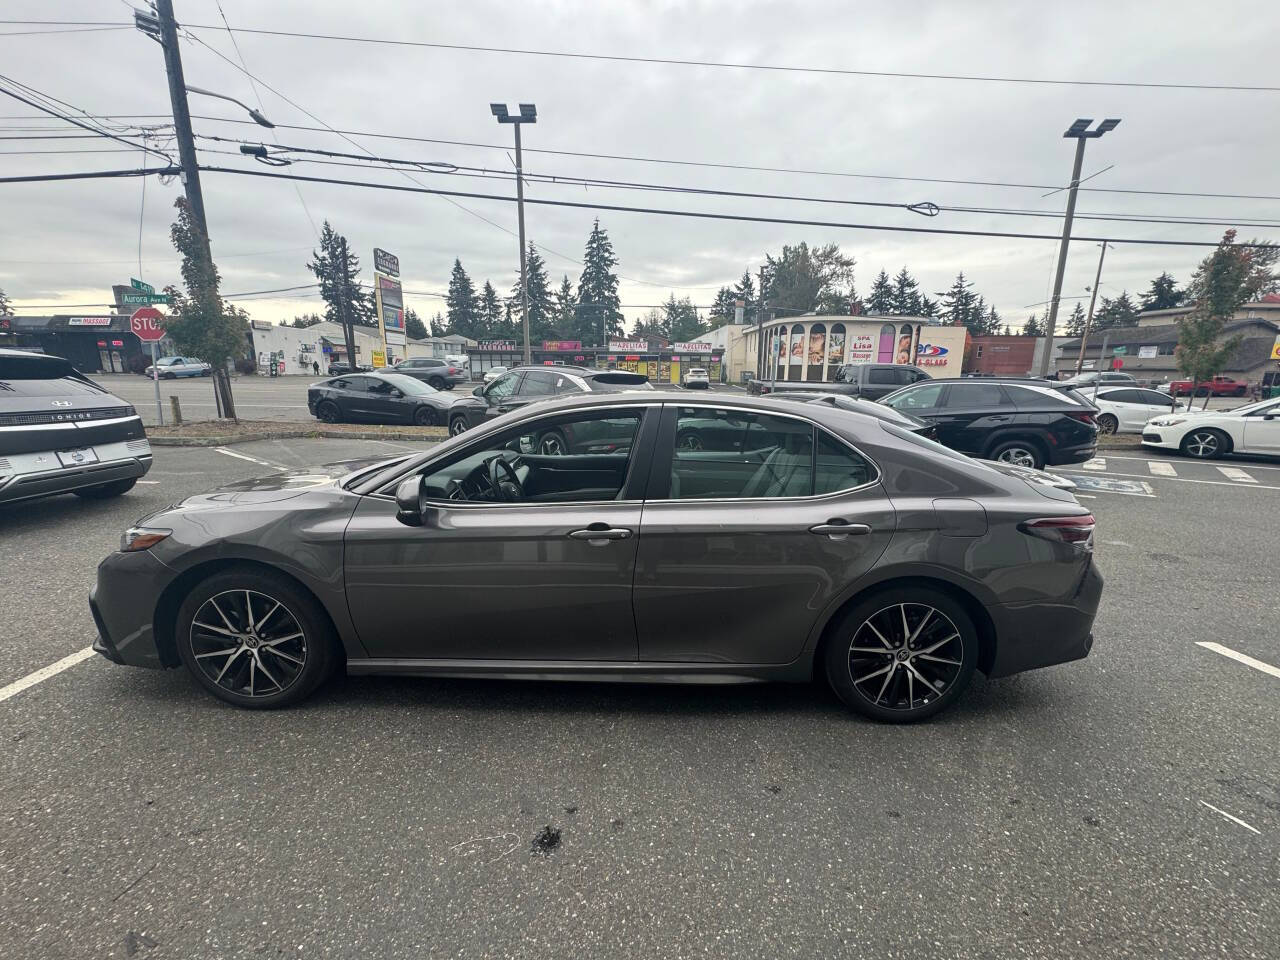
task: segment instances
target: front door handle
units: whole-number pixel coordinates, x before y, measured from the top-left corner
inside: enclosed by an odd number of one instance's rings
[[[841,519],[835,518],[825,523],[816,525],[809,528],[809,532],[818,535],[825,535],[834,540],[842,540],[850,536],[863,536],[871,534],[871,528],[865,524],[849,523]]]
[[[999,416],[992,416],[988,418],[990,422],[1006,422],[1013,418],[1008,415],[1001,415]]]
[[[622,540],[630,538],[633,531],[626,528],[614,528],[601,524],[582,529],[575,530],[568,533],[568,538],[576,540],[585,540],[592,543],[602,543],[607,541]]]

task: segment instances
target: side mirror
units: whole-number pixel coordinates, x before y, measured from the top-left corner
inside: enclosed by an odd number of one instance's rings
[[[473,389],[472,394],[478,397],[484,397],[484,386],[478,386]]]
[[[1277,419],[1277,414],[1273,413],[1267,413],[1263,415],[1262,419],[1267,421],[1271,421]]]
[[[396,488],[397,520],[406,525],[415,527],[424,525],[425,506],[424,502],[423,487],[425,476],[416,475],[405,478]]]

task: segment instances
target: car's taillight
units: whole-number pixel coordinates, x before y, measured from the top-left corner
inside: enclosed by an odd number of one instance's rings
[[[452,366],[448,368],[448,374],[453,375],[461,372],[459,368],[453,367]]]
[[[1095,518],[1090,515],[1043,518],[1025,521],[1019,525],[1019,529],[1026,534],[1054,542],[1085,545],[1091,547],[1095,524]]]
[[[1093,413],[1069,413],[1068,416],[1072,419],[1090,426],[1096,426],[1096,422]]]

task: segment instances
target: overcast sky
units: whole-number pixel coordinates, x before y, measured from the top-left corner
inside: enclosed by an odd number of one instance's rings
[[[539,123],[524,130],[526,148],[866,174],[1059,185],[1069,180],[1073,143],[1060,136],[1076,117],[1122,117],[1120,128],[1089,145],[1084,167],[1092,188],[1279,195],[1280,93],[902,79],[582,60],[239,34],[239,47],[249,71],[332,128],[508,146],[512,134],[489,114],[490,101],[536,102]],[[797,66],[1038,78],[1275,86],[1276,3],[887,3],[457,3],[221,0],[230,25],[459,44]],[[291,184],[206,172],[203,184],[213,246],[226,293],[312,283],[305,263],[324,219],[349,238],[369,280],[374,245],[399,254],[407,291],[443,291],[456,256],[479,286],[488,277],[504,296],[518,276],[515,205],[481,199],[463,202],[493,225],[437,197],[323,185]],[[914,235],[857,229],[711,221],[611,212],[599,214],[620,258],[621,292],[629,321],[672,291],[701,305],[785,243],[834,241],[856,258],[857,288],[865,296],[877,272],[908,266],[928,293],[945,289],[960,269],[1015,328],[1050,293],[1056,241]],[[0,185],[0,285],[24,314],[55,312],[35,306],[108,300],[111,284],[137,274],[141,180]],[[127,30],[0,37],[0,73],[97,115],[165,115],[170,111],[161,49],[143,34]],[[527,172],[857,200],[1030,209],[1061,214],[1066,196],[1038,190],[718,169],[526,153]],[[871,224],[1056,233],[1059,220],[946,212],[931,220],[901,210],[537,184],[527,188],[532,197]],[[139,167],[140,153],[99,139],[17,140],[35,128],[76,133],[58,120],[20,120],[35,112],[0,96],[0,176]],[[1078,212],[1253,219],[1280,218],[1280,201],[1081,192]],[[321,125],[195,42],[182,42],[187,83],[258,104],[276,124]],[[526,225],[555,282],[566,272],[575,283],[593,211],[529,206]],[[1108,254],[1101,293],[1138,292],[1162,269],[1185,281],[1205,249],[1121,245]],[[158,288],[180,278],[167,234],[180,184],[147,182],[141,235],[142,277]],[[377,155],[511,171],[510,151],[352,136]],[[7,19],[131,21],[124,0],[7,0]],[[1077,220],[1076,234],[1112,237],[1217,240],[1223,227]],[[274,322],[323,307],[317,295],[240,301],[256,317]],[[1077,241],[1069,259],[1063,297],[1083,294],[1096,266],[1097,245]],[[396,173],[297,162],[285,172],[411,185]],[[331,134],[277,129],[279,143],[357,153],[359,148]],[[424,185],[512,194],[512,182],[420,173]],[[272,143],[270,130],[198,118],[196,133]],[[180,23],[221,24],[215,0],[174,0]],[[234,104],[192,95],[196,116],[244,119]],[[237,57],[226,31],[199,30],[197,36],[232,60]],[[441,300],[411,294],[405,299],[425,318],[444,308]],[[248,158],[208,155],[206,162],[270,172]],[[1242,224],[1241,235],[1280,239],[1280,231]],[[115,150],[119,153],[32,154],[24,151]],[[0,33],[51,28],[5,24]],[[238,147],[200,139],[201,147]]]

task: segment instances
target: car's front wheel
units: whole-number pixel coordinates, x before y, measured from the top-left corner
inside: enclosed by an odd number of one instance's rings
[[[130,478],[75,490],[74,494],[85,499],[106,499],[121,495],[132,489],[136,483],[136,478]]]
[[[449,436],[455,436],[459,435],[467,430],[467,422],[465,417],[458,416],[451,419],[449,423]]]
[[[888,722],[915,722],[931,716],[954,702],[969,684],[978,659],[978,635],[975,626],[961,605],[943,592],[924,586],[882,590],[859,602],[839,619],[825,648],[825,670],[831,686],[848,707],[872,719]]]
[[[317,405],[316,414],[319,419],[324,422],[333,424],[339,422],[341,418],[340,410],[337,404],[332,401],[324,400]]]
[[[1045,464],[1044,456],[1036,445],[1027,441],[1009,441],[998,445],[991,452],[990,459],[1018,466],[1028,467],[1039,470],[1043,468]]]
[[[422,406],[414,410],[413,419],[413,424],[420,426],[430,426],[434,424],[435,420],[434,412],[430,407]]]
[[[189,593],[178,610],[175,633],[179,656],[196,681],[214,696],[232,705],[257,709],[283,707],[302,700],[330,675],[338,661],[338,642],[331,624],[315,599],[290,580],[278,574],[255,568],[232,569],[210,576]]]
[[[428,383],[434,390],[442,391],[446,389],[446,384],[445,380],[439,377],[430,377]]]
[[[1211,428],[1199,428],[1188,433],[1183,439],[1180,445],[1181,452],[1186,455],[1201,459],[1210,459],[1218,457],[1227,452],[1229,447],[1229,439],[1222,431]]]
[[[1118,421],[1116,417],[1110,414],[1103,414],[1098,417],[1097,422],[1099,433],[1106,435],[1111,435],[1116,433],[1118,428]]]

